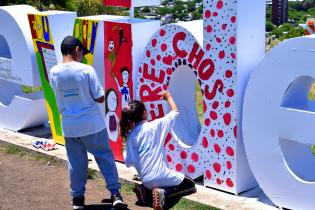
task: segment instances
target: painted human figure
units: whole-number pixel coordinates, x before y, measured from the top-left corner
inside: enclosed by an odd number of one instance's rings
[[[123,67],[120,72],[122,77],[123,84],[121,87],[116,77],[114,77],[115,80],[119,91],[120,91],[122,99],[121,97],[121,99],[122,109],[126,107],[130,101],[130,90],[128,84],[129,80],[129,76],[130,72],[128,68],[127,67]]]
[[[118,104],[118,100],[116,92],[115,93],[114,89],[109,89],[106,91],[105,98],[105,104],[106,112],[105,119],[107,132],[110,140],[114,142],[116,142],[118,137],[119,131],[119,120],[117,114],[114,112],[117,110]]]

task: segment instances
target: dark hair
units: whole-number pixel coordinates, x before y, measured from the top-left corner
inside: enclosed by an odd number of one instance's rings
[[[76,48],[77,47],[79,47],[80,50],[83,50],[83,54],[85,55],[91,52],[89,50],[85,48],[80,40],[73,36],[66,36],[63,40],[61,44],[61,49],[62,55],[73,55]]]
[[[133,128],[135,124],[142,121],[143,119],[143,114],[146,109],[144,104],[141,102],[136,100],[129,102],[129,107],[124,108],[122,111],[121,115],[120,126],[121,136],[126,137]]]
[[[127,71],[130,75],[130,71],[128,67],[125,66],[121,68],[120,73],[124,73],[122,72]]]
[[[110,88],[111,89],[107,89],[105,92],[105,113],[109,112],[108,103],[107,99],[111,91],[112,92],[113,91],[116,96],[117,100],[117,105],[118,103],[118,98],[117,94],[114,89]],[[117,109],[116,107],[116,109],[115,112]]]
[[[75,46],[74,48],[61,48],[62,55],[74,55],[75,50]]]

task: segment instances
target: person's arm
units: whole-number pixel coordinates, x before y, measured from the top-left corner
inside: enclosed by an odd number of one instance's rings
[[[99,103],[103,103],[105,100],[105,96],[104,95],[99,98],[95,99],[94,98],[95,102]]]
[[[172,97],[170,93],[166,91],[164,92],[163,93],[162,98],[167,101],[172,111],[178,111],[178,110],[177,106]]]
[[[103,103],[105,100],[104,91],[102,86],[99,81],[95,71],[94,68],[91,68],[89,82],[90,89],[92,97],[93,98],[95,102],[99,103]]]

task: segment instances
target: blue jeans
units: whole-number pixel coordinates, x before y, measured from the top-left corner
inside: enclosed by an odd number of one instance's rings
[[[65,137],[65,144],[67,153],[68,163],[68,170],[70,178],[70,190],[72,197],[80,197],[84,196],[86,188],[88,163],[87,151],[92,154],[93,154],[100,170],[106,181],[107,189],[113,194],[117,193],[121,187],[121,185],[118,180],[118,174],[114,158],[113,153],[109,145],[107,132],[105,128],[104,130],[94,134],[75,138]]]

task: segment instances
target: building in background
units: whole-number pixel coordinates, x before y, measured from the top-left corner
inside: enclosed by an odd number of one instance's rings
[[[288,21],[288,0],[272,0],[272,22],[273,24],[278,26]]]

